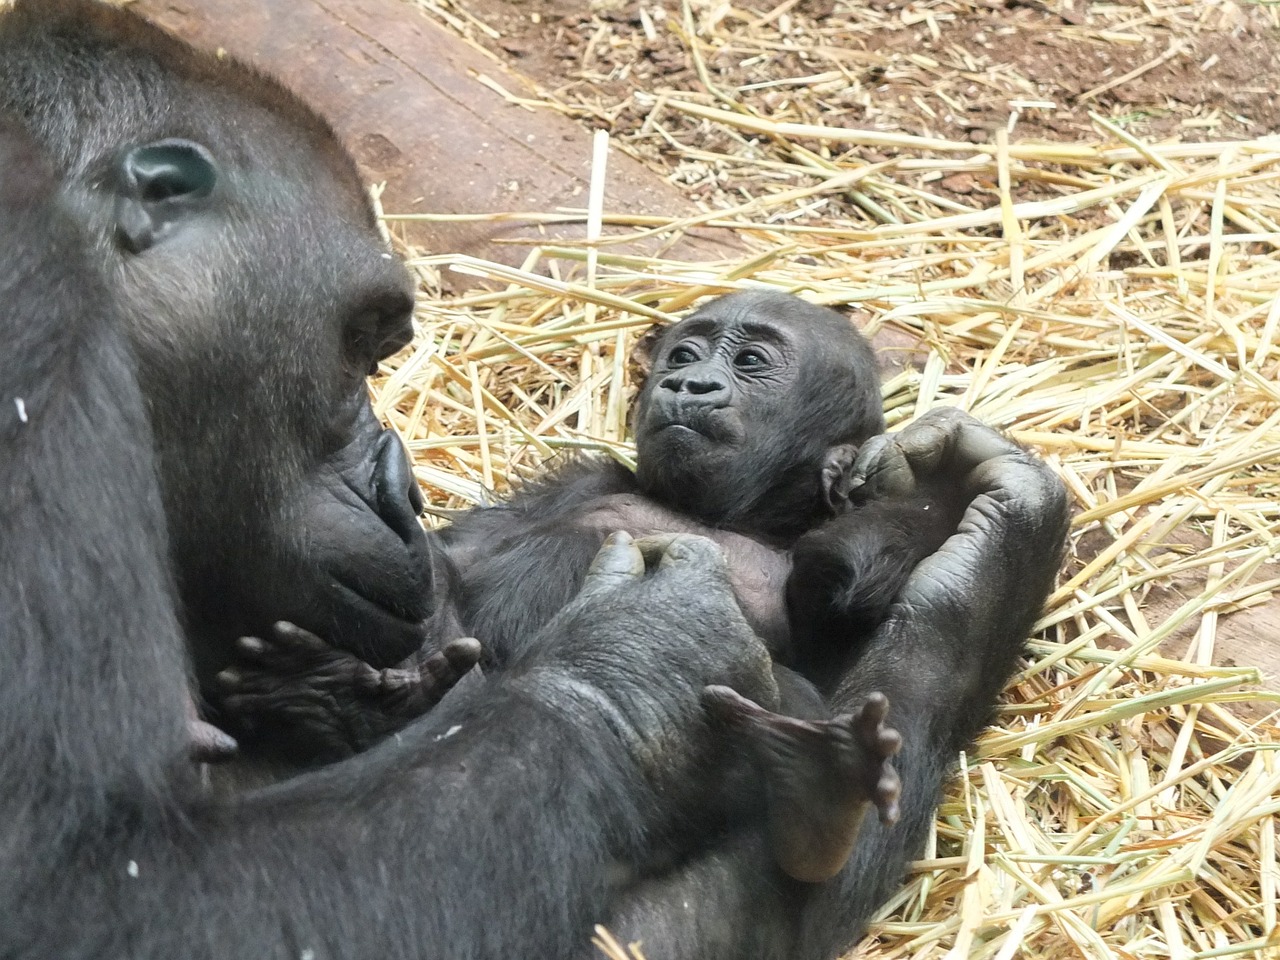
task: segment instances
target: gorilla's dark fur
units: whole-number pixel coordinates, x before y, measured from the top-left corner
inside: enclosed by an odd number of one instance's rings
[[[377,740],[436,702],[430,692],[452,682],[449,641],[463,631],[481,639],[488,673],[499,675],[574,592],[607,531],[621,528],[637,536],[677,532],[706,534],[724,547],[739,602],[775,657],[800,671],[774,666],[784,713],[810,722],[735,716],[755,737],[757,768],[768,790],[771,851],[792,878],[820,879],[839,869],[848,850],[822,822],[845,824],[851,782],[824,783],[818,772],[841,767],[844,723],[824,727],[823,717],[860,712],[873,692],[889,692],[893,726],[927,730],[927,741],[905,741],[915,785],[902,784],[902,828],[886,833],[880,824],[864,825],[855,857],[877,848],[879,855],[843,872],[855,910],[830,924],[849,940],[890,888],[925,833],[946,763],[983,722],[1058,561],[1062,504],[1042,500],[1031,581],[1013,580],[1001,594],[963,568],[941,583],[956,585],[955,597],[930,597],[954,619],[935,625],[945,660],[963,650],[974,662],[957,661],[958,683],[930,675],[931,653],[916,661],[884,644],[905,625],[916,566],[954,533],[957,551],[976,527],[960,525],[987,480],[999,488],[1008,479],[979,467],[989,456],[1035,476],[1026,492],[1042,498],[1055,484],[1032,459],[956,411],[939,411],[894,440],[884,436],[878,377],[870,348],[842,316],[785,294],[753,292],[724,296],[655,335],[649,346],[652,365],[636,403],[637,472],[600,460],[577,460],[522,488],[504,505],[465,512],[437,534],[438,609],[453,609],[417,667],[379,671],[294,630],[243,644],[248,662],[225,677],[235,711],[302,728],[304,742],[339,753]],[[791,957],[809,901],[822,902],[831,885],[805,887],[780,874],[759,840],[759,821],[747,818],[716,834],[672,875],[637,879],[611,922],[659,955]],[[778,828],[799,821],[826,841],[816,852]],[[958,562],[939,553],[930,568]],[[685,903],[711,903],[710,909],[684,910]],[[985,617],[989,633],[971,632]]]
[[[206,793],[186,755],[186,669],[151,433],[123,321],[79,229],[56,198],[57,177],[20,127],[0,116],[0,393],[0,737],[0,917],[0,957],[17,958],[452,957],[568,956],[578,948],[612,899],[618,864],[638,864],[693,817],[730,816],[713,790],[718,762],[699,698],[704,684],[727,683],[769,705],[774,697],[767,655],[739,613],[714,550],[706,541],[674,541],[651,576],[634,573],[634,549],[624,537],[601,554],[598,572],[534,644],[538,652],[473,694],[464,691],[380,750],[270,789],[220,799]]]
[[[859,638],[877,625],[918,561],[937,549],[954,530],[967,503],[956,484],[938,485],[888,503],[857,496],[868,487],[855,458],[858,447],[885,429],[875,357],[865,339],[839,313],[782,293],[736,293],[710,302],[688,318],[645,338],[649,372],[634,409],[638,470],[601,458],[577,458],[522,486],[505,504],[463,513],[435,534],[436,633],[421,651],[422,666],[388,674],[286,629],[271,641],[245,640],[249,664],[231,669],[225,678],[232,712],[269,719],[277,731],[291,723],[303,730],[302,745],[333,754],[358,749],[430,707],[454,678],[452,641],[464,634],[480,638],[485,669],[500,670],[575,593],[592,557],[610,531],[623,530],[637,536],[684,532],[710,536],[724,548],[746,617],[782,664],[805,663],[807,680],[825,690],[835,685]],[[787,707],[802,714],[823,712],[816,694],[789,674],[781,679],[800,699]]]
[[[421,645],[429,595],[427,548],[415,516],[415,489],[401,447],[373,418],[364,380],[371,364],[409,341],[412,286],[404,266],[386,252],[355,166],[325,123],[277,84],[238,65],[194,50],[132,15],[78,0],[29,0],[0,15],[0,109],[17,117],[49,157],[115,304],[134,354],[152,422],[183,616],[204,678],[225,664],[233,638],[286,618],[321,632],[335,644],[389,665]]]
[[[878,626],[824,683],[831,712],[856,711],[873,690],[887,693],[906,744],[898,762],[908,806],[894,831],[867,824],[847,867],[829,884],[798,885],[779,877],[760,837],[734,834],[706,851],[690,843],[689,830],[739,815],[741,783],[726,793],[720,734],[703,716],[703,687],[726,683],[770,710],[779,706],[769,658],[737,608],[724,570],[706,541],[678,537],[647,575],[626,536],[607,546],[577,600],[573,594],[603,529],[597,522],[541,626],[512,625],[501,667],[482,683],[459,685],[432,713],[367,753],[265,790],[210,796],[186,758],[190,663],[203,678],[227,664],[231,638],[288,618],[374,664],[393,664],[444,629],[429,620],[457,613],[449,571],[462,551],[422,535],[403,451],[373,420],[362,380],[370,365],[407,340],[411,288],[404,268],[384,253],[353,166],[326,126],[284,90],[232,61],[195,53],[128,13],[81,0],[23,0],[0,16],[0,437],[0,931],[0,957],[569,957],[580,953],[591,924],[605,919],[654,955],[832,957],[851,942],[921,846],[948,763],[986,719],[1056,571],[1066,514],[1062,487],[1031,457],[964,416],[939,412],[859,455],[869,500],[891,500],[951,484],[966,512],[954,535],[910,577]],[[812,524],[798,521],[764,533],[781,543]],[[684,852],[675,870],[654,857]],[[712,521],[732,533],[730,513]]]

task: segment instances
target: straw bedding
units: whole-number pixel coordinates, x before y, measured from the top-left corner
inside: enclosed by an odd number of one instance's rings
[[[601,243],[530,247],[524,270],[438,253],[416,257],[424,284],[416,343],[384,366],[376,385],[379,409],[409,442],[419,478],[438,509],[484,503],[564,449],[599,450],[629,462],[625,409],[636,384],[627,353],[640,331],[717,292],[766,285],[848,309],[880,341],[923,344],[900,357],[883,390],[892,429],[934,405],[959,405],[1039,451],[1063,477],[1076,503],[1069,561],[994,725],[966,758],[939,813],[931,846],[856,957],[1279,957],[1277,832],[1280,803],[1277,702],[1249,663],[1223,665],[1220,647],[1279,586],[1277,525],[1280,521],[1280,143],[1245,112],[1176,99],[1138,116],[1117,91],[1135,82],[1176,85],[1205,44],[1233,35],[1206,12],[1247,14],[1250,38],[1275,32],[1275,8],[1191,3],[1026,3],[1047,37],[1118,46],[1136,77],[1095,94],[1064,93],[1062,110],[1009,105],[1046,95],[1026,64],[982,52],[967,83],[995,91],[983,109],[1008,121],[982,131],[940,121],[936,107],[965,88],[943,63],[913,113],[902,99],[860,126],[822,104],[868,70],[925,70],[907,45],[853,62],[814,53],[841,24],[856,32],[873,16],[984,26],[992,3],[830,4],[826,17],[803,20],[805,4],[772,4],[773,19],[720,14],[728,5],[669,2],[663,17],[585,19],[596,52],[546,107],[599,119],[608,90],[627,98],[613,114],[613,140],[688,185],[705,214],[635,221],[623,210],[535,211],[584,217]],[[741,252],[715,263],[621,253],[618,238],[647,233],[672,242],[693,228],[732,234]],[[615,66],[652,31],[680,53],[682,86],[651,79],[619,93]],[[440,271],[480,275],[488,287],[449,299],[438,294]],[[809,50],[811,57],[752,64],[755,81],[738,75],[753,43],[759,50]],[[473,33],[482,4],[420,3]],[[597,136],[596,179],[606,176],[607,136]],[[1018,116],[1038,111],[1058,117],[1026,131]],[[1109,81],[1097,72],[1079,81],[1092,89]],[[1156,63],[1174,39],[1186,48]]]

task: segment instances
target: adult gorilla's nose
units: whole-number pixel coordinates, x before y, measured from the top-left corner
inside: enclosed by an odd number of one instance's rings
[[[377,442],[375,450],[373,481],[376,512],[406,544],[421,536],[421,530],[417,518],[422,513],[424,502],[421,491],[413,477],[407,451],[397,434],[389,429],[383,431]]]

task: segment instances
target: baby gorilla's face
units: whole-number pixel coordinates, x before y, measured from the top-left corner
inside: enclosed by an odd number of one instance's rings
[[[753,516],[781,500],[812,509],[824,455],[835,444],[857,442],[883,429],[878,377],[872,352],[848,320],[834,312],[782,293],[748,292],[721,297],[660,334],[652,345],[650,372],[637,402],[634,424],[638,453],[638,480],[645,494],[711,523],[751,527]]]

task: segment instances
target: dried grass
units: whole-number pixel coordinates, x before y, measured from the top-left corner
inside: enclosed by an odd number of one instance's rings
[[[927,360],[888,377],[883,395],[893,429],[935,405],[959,405],[1041,452],[1064,479],[1077,505],[1070,560],[995,726],[982,737],[946,796],[927,857],[877,922],[856,957],[1054,958],[1279,956],[1277,840],[1280,794],[1276,694],[1257,692],[1255,669],[1215,664],[1215,646],[1240,610],[1269,601],[1276,586],[1280,479],[1280,137],[1218,142],[1146,141],[1098,114],[1090,136],[1059,143],[1020,142],[1001,130],[984,143],[825,124],[821,110],[771,117],[740,95],[668,92],[647,99],[646,136],[663,137],[674,168],[696,163],[735,189],[711,196],[705,217],[638,218],[602,209],[539,213],[592,219],[606,235],[596,244],[530,247],[523,270],[442,254],[415,259],[425,284],[415,345],[386,364],[377,383],[378,408],[406,438],[432,504],[445,509],[486,502],[564,448],[599,450],[629,462],[625,409],[635,385],[627,353],[641,330],[715,293],[765,285],[857,311],[868,331],[905,330],[928,346]],[[673,239],[692,227],[733,232],[746,253],[712,264],[617,254],[615,238],[646,232]],[[492,288],[451,299],[438,296],[440,270],[485,276]],[[1144,6],[1191,17],[1190,3]],[[959,179],[977,186],[964,196],[942,187]]]

